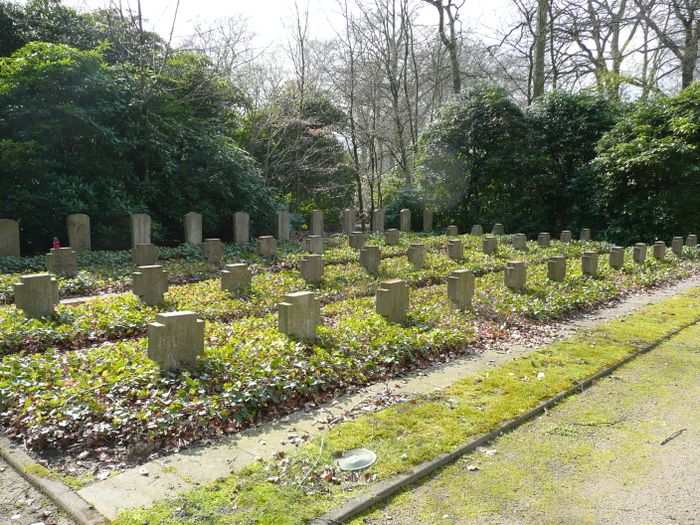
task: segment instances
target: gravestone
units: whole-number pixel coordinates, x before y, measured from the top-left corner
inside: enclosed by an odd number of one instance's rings
[[[221,274],[221,289],[233,293],[237,293],[250,288],[252,281],[252,274],[247,264],[245,263],[226,264]]]
[[[132,257],[133,263],[137,266],[155,265],[158,260],[159,256],[159,251],[158,247],[152,244],[137,244],[132,249]]]
[[[168,370],[191,369],[196,366],[198,357],[204,353],[204,321],[198,319],[196,312],[186,311],[158,313],[155,322],[148,324],[148,357],[159,365],[160,370]]]
[[[321,254],[310,254],[301,258],[299,263],[301,276],[308,284],[318,284],[321,280],[323,276],[323,270],[324,270],[322,258]]]
[[[686,239],[686,246],[691,247],[696,247],[697,245],[697,235],[695,234],[689,234]]]
[[[202,243],[203,234],[202,233],[202,215],[196,212],[190,212],[184,215],[185,223],[185,242],[198,245]]]
[[[290,215],[288,211],[277,211],[277,239],[281,241],[289,241],[290,239],[291,226],[290,219]]]
[[[471,271],[465,269],[452,271],[447,281],[448,300],[458,308],[466,308],[470,307],[474,291],[474,277]]]
[[[419,270],[424,267],[425,257],[425,246],[420,243],[414,243],[409,246],[407,253],[407,257],[408,261],[412,263],[414,269]]]
[[[526,248],[527,244],[527,235],[523,233],[517,233],[512,235],[512,245],[514,249],[518,250],[522,250]]]
[[[142,244],[151,244],[151,217],[147,214],[131,214],[132,247]]]
[[[20,257],[20,237],[19,222],[11,219],[0,219],[0,257]]]
[[[409,305],[409,289],[407,284],[404,280],[396,279],[387,281],[381,283],[376,295],[376,309],[377,313],[389,321],[395,323],[402,323],[405,319]]]
[[[550,246],[551,238],[551,237],[550,233],[546,232],[541,232],[538,236],[538,246],[542,248],[546,248]]]
[[[360,263],[367,272],[371,274],[377,273],[381,260],[381,251],[379,246],[366,246],[360,250]]]
[[[85,214],[72,214],[67,216],[66,220],[66,224],[69,242],[70,247],[77,252],[82,252],[91,251],[91,240],[90,217]]]
[[[274,257],[277,247],[277,242],[275,238],[271,236],[260,236],[256,241],[256,250],[258,254],[263,257],[268,258]]]
[[[349,245],[351,248],[359,250],[363,248],[365,241],[365,236],[363,232],[359,231],[353,231],[349,236]]]
[[[485,236],[482,241],[482,250],[484,254],[490,255],[494,254],[497,250],[497,238],[492,236]]]
[[[220,264],[223,258],[224,254],[224,245],[220,238],[209,238],[205,240],[203,246],[203,254],[206,261],[211,264]]]
[[[282,302],[278,304],[278,322],[279,330],[285,334],[312,340],[316,338],[316,327],[321,324],[320,305],[320,301],[313,292],[304,291],[286,294]]]
[[[570,243],[572,240],[572,232],[569,230],[562,230],[560,234],[560,242],[565,243]]]
[[[75,276],[78,272],[76,252],[70,247],[62,247],[60,248],[51,248],[50,252],[46,256],[46,266],[49,272],[59,275],[70,276]]]
[[[636,243],[633,248],[633,259],[635,263],[642,264],[644,263],[646,258],[647,252],[647,245],[644,243]]]
[[[433,228],[433,210],[429,209],[424,209],[423,214],[423,232],[432,232]]]
[[[483,229],[482,225],[478,224],[474,225],[473,225],[471,229],[471,235],[483,235]]]
[[[674,236],[672,240],[672,252],[678,257],[682,257],[683,253],[683,237],[679,236]]]
[[[384,231],[384,208],[377,208],[372,211],[372,232],[383,233]]]
[[[666,253],[666,245],[664,241],[656,241],[653,246],[653,257],[659,261],[664,261]]]
[[[347,235],[350,235],[354,230],[356,221],[356,217],[355,210],[350,208],[342,210],[342,215],[341,219],[342,225],[342,232]]]
[[[623,247],[614,246],[610,248],[609,259],[609,264],[612,268],[619,269],[623,268],[624,264],[625,255],[625,251]]]
[[[506,264],[504,275],[504,281],[506,286],[510,289],[518,292],[524,288],[526,281],[526,263],[523,261],[511,261]]]
[[[242,244],[250,241],[249,226],[250,222],[250,218],[248,213],[244,211],[240,211],[233,214],[234,227],[234,242],[237,244]]]
[[[459,231],[458,226],[454,225],[449,225],[446,230],[446,235],[449,236],[455,236],[459,235]]]
[[[310,234],[313,236],[322,236],[324,232],[324,215],[322,211],[318,210],[312,210],[310,216]]]
[[[321,235],[311,235],[307,237],[307,251],[312,254],[322,254],[324,250],[324,246],[323,239]]]
[[[411,213],[410,209],[405,208],[400,210],[400,230],[403,232],[411,232]]]
[[[591,241],[592,237],[591,229],[585,228],[581,230],[580,235],[580,241]]]
[[[495,223],[493,227],[492,232],[493,235],[504,235],[505,233],[504,225],[499,223]]]
[[[566,275],[566,257],[562,256],[553,256],[548,259],[548,279],[557,282],[564,282]]]
[[[400,235],[400,231],[394,228],[386,230],[385,235],[385,243],[388,245],[396,245],[399,243]]]
[[[59,302],[59,295],[58,284],[55,278],[48,274],[32,274],[20,276],[20,282],[13,284],[13,290],[16,307],[22,310],[27,317],[37,319],[55,314],[55,307]]]
[[[582,274],[592,276],[594,277],[598,275],[598,252],[589,251],[583,253],[582,260]]]
[[[164,305],[164,295],[168,288],[167,274],[160,265],[149,265],[147,266],[139,266],[133,274],[133,282],[132,287],[133,293],[139,297],[144,304],[151,306]]]
[[[447,253],[449,258],[456,261],[463,259],[464,255],[464,245],[461,239],[449,239],[447,245]]]

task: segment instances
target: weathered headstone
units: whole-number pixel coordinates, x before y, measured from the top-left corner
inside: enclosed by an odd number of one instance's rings
[[[198,245],[202,243],[203,234],[202,233],[202,215],[196,212],[190,212],[184,215],[185,225],[185,242]]]
[[[247,264],[245,263],[226,264],[221,274],[221,289],[232,293],[236,293],[250,288],[252,281],[252,274]]]
[[[224,254],[224,245],[220,238],[209,238],[205,240],[203,246],[203,254],[206,261],[211,264],[220,264],[223,258]]]
[[[625,255],[625,251],[623,247],[614,246],[610,248],[609,259],[609,265],[613,268],[617,269],[621,269],[624,265]]]
[[[372,232],[383,233],[384,231],[384,208],[377,208],[372,211]]]
[[[551,238],[551,237],[550,233],[546,232],[541,232],[538,236],[538,246],[542,248],[546,248],[550,246]]]
[[[468,308],[471,304],[472,299],[474,292],[474,277],[471,271],[467,270],[456,270],[451,272],[447,280],[448,300],[458,308]]]
[[[147,214],[131,214],[132,247],[142,244],[151,244],[151,217]]]
[[[698,238],[696,234],[689,234],[686,239],[686,246],[691,247],[696,247],[698,243]]]
[[[60,248],[51,248],[50,252],[46,256],[46,266],[49,272],[59,275],[70,276],[75,276],[78,272],[76,252],[70,247],[62,247]]]
[[[316,328],[321,324],[320,305],[320,301],[313,292],[305,291],[286,294],[282,302],[278,304],[278,320],[279,330],[285,334],[312,340],[316,338]]]
[[[381,251],[379,246],[366,246],[360,250],[360,255],[359,260],[361,265],[368,273],[373,274],[378,272],[381,260]]]
[[[664,261],[666,253],[666,245],[664,241],[656,241],[653,246],[653,254],[654,258],[660,261]]]
[[[376,312],[391,322],[396,323],[404,322],[409,305],[409,289],[407,283],[403,280],[396,279],[382,282],[376,294]]]
[[[633,248],[633,259],[635,263],[642,264],[644,263],[646,258],[647,252],[647,245],[644,243],[636,243]]]
[[[11,219],[0,219],[0,257],[4,257],[8,256],[15,257],[20,257],[20,237],[19,222]]]
[[[323,276],[323,272],[324,268],[321,254],[309,254],[301,258],[299,265],[302,278],[309,284],[318,284],[321,280]]]
[[[133,274],[133,283],[132,287],[133,293],[139,297],[144,304],[151,306],[164,305],[164,295],[168,288],[167,274],[160,265],[149,265],[147,266],[139,266]]]
[[[492,234],[495,235],[504,235],[505,233],[505,229],[503,224],[497,223],[493,225]]]
[[[581,230],[580,235],[580,241],[591,241],[592,237],[591,229],[587,228],[585,228]]]
[[[478,224],[474,225],[473,225],[471,229],[471,235],[483,235],[483,229],[482,225]]]
[[[572,240],[572,232],[569,230],[562,230],[560,234],[560,242],[565,243],[570,243]]]
[[[682,257],[683,253],[683,237],[679,236],[674,236],[672,240],[672,252],[678,257]]]
[[[461,239],[457,238],[448,240],[447,247],[447,253],[449,258],[456,261],[463,259],[464,255],[464,245]]]
[[[506,286],[510,289],[516,291],[522,290],[524,288],[526,281],[526,263],[523,261],[511,261],[506,264],[504,275],[504,281]]]
[[[290,215],[288,211],[281,210],[277,212],[277,239],[281,241],[290,241],[290,236],[291,230]]]
[[[307,237],[307,251],[312,254],[322,254],[324,250],[323,236],[319,235],[311,235]]]
[[[582,272],[584,275],[597,276],[598,272],[598,252],[588,251],[582,255]]]
[[[271,236],[260,236],[256,241],[256,251],[259,255],[263,257],[268,258],[274,257],[277,247],[277,242],[275,238]]]
[[[137,244],[132,249],[132,260],[136,266],[141,266],[154,265],[158,261],[159,253],[158,247],[152,244]]]
[[[350,235],[354,230],[356,221],[356,217],[355,210],[351,208],[347,208],[342,211],[342,216],[341,220],[342,224],[342,232],[347,235]]]
[[[250,241],[249,224],[250,226],[250,218],[248,213],[244,211],[240,211],[233,214],[234,227],[234,242],[237,244],[242,244]]]
[[[562,256],[553,256],[548,259],[548,279],[557,282],[564,282],[566,275],[566,257]]]
[[[400,235],[400,231],[394,228],[386,230],[385,235],[385,241],[387,245],[396,245],[399,243]]]
[[[449,236],[455,236],[459,235],[459,231],[458,226],[454,225],[449,225],[446,230],[446,235]]]
[[[196,366],[198,356],[202,355],[204,350],[204,321],[198,319],[196,312],[184,311],[158,313],[155,322],[148,324],[148,357],[157,363],[161,370],[167,370],[190,369]]]
[[[14,284],[13,288],[16,307],[24,311],[26,316],[32,318],[39,318],[53,315],[55,311],[55,307],[59,302],[59,294],[57,280],[48,274],[32,274],[20,276],[20,282]]]
[[[411,232],[411,213],[410,209],[405,208],[400,210],[400,230],[403,232]]]
[[[485,236],[482,241],[482,250],[484,254],[490,255],[494,254],[497,250],[497,238],[492,236]]]
[[[419,270],[424,267],[425,257],[425,246],[420,243],[414,243],[409,246],[407,253],[407,257],[408,261],[412,263],[414,269]]]
[[[523,233],[517,233],[512,235],[512,245],[514,249],[518,250],[522,250],[526,248],[527,244],[527,235]]]
[[[90,217],[85,214],[72,214],[67,216],[66,221],[67,230],[70,247],[77,252],[82,252],[91,251],[91,238]]]
[[[364,246],[365,240],[365,234],[361,231],[353,231],[349,236],[349,246],[354,249],[360,250]]]
[[[310,234],[314,236],[322,236],[324,232],[324,215],[322,211],[318,210],[312,210],[310,216]]]
[[[433,228],[433,209],[423,209],[423,232],[432,232]]]

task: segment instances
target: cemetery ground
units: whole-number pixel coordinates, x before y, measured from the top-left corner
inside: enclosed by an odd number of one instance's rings
[[[611,267],[607,260],[610,244],[588,241],[540,245],[532,240],[516,250],[507,236],[498,236],[498,249],[492,254],[483,253],[481,235],[461,235],[465,252],[448,257],[450,235],[402,233],[397,245],[388,245],[382,235],[367,235],[367,243],[381,248],[381,264],[375,272],[366,272],[346,236],[325,237],[324,268],[320,284],[307,283],[296,268],[306,251],[300,242],[280,243],[274,257],[255,256],[251,245],[226,245],[224,262],[248,261],[253,274],[250,290],[232,294],[220,288],[219,266],[205,263],[195,245],[159,251],[171,283],[163,306],[146,306],[129,291],[133,267],[128,252],[79,254],[80,274],[58,280],[63,296],[104,295],[58,306],[52,318],[29,319],[12,304],[11,284],[22,274],[42,270],[40,258],[5,258],[0,290],[6,304],[0,308],[0,422],[4,435],[25,447],[37,461],[36,472],[59,479],[75,489],[97,484],[123,471],[194,445],[207,445],[264,421],[281,417],[301,407],[320,404],[346,392],[512,340],[513,334],[546,335],[553,324],[633,293],[697,275],[699,266],[696,247],[684,247],[682,253],[633,263],[629,248],[622,268]],[[443,412],[450,409],[450,390],[334,426],[321,441],[298,437],[299,450],[244,467],[236,478],[188,495],[188,502],[222,496],[184,509],[171,503],[121,516],[123,523],[201,520],[212,504],[232,522],[294,523],[317,517],[375,480],[386,479],[453,447],[562,389],[694,319],[699,292],[692,291],[645,311],[642,318],[572,342],[555,360],[546,355],[498,368],[490,385],[500,395],[488,397],[495,410],[476,410],[471,394],[457,404],[465,411],[457,423]],[[192,310],[205,322],[205,350],[194,370],[177,372],[162,371],[146,356],[146,329],[160,311]],[[275,310],[285,294],[303,290],[315,291],[321,303],[321,324],[312,343],[279,332]],[[391,322],[374,311],[374,294],[384,280],[399,278],[408,282],[411,303],[403,323]],[[331,467],[333,453],[363,445],[370,434],[380,453],[380,461],[364,476],[343,475]],[[445,283],[452,270],[467,269],[475,275],[475,293],[470,308],[450,307]],[[535,389],[508,397],[508,386],[524,367],[560,367],[563,374],[517,385]],[[511,261],[527,262],[527,282],[517,291],[503,285],[504,270]],[[548,280],[548,260],[563,255],[569,262],[564,282]],[[417,241],[426,247],[425,263],[418,268],[405,258],[409,246]],[[596,275],[582,273],[581,257],[590,252],[601,254]]]

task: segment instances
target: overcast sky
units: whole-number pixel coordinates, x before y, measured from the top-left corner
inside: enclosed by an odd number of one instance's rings
[[[199,24],[206,26],[220,18],[225,18],[238,14],[247,18],[251,29],[256,35],[255,46],[261,48],[271,46],[286,45],[285,25],[289,25],[294,18],[294,0],[180,0],[174,31],[175,42],[186,38],[193,33],[193,28]],[[495,28],[513,18],[512,4],[510,0],[467,0],[460,14],[464,29],[482,36],[492,34]],[[328,38],[334,35],[334,26],[340,26],[337,5],[334,0],[308,0],[309,12],[309,30],[312,38]],[[147,22],[146,27],[157,32],[167,38],[173,22],[177,0],[142,0],[142,11]],[[109,0],[64,0],[64,4],[83,10],[93,9],[109,5]],[[429,24],[438,21],[433,6],[426,5],[422,8],[421,23]],[[123,8],[136,6],[136,0],[121,0]],[[306,4],[306,0],[299,0],[300,9]],[[120,0],[112,0],[118,4]]]

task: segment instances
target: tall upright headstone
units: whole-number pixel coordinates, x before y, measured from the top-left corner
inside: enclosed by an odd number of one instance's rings
[[[308,284],[318,284],[321,280],[323,276],[323,265],[322,256],[319,254],[309,254],[301,258],[299,264],[301,276]]]
[[[598,275],[598,263],[599,257],[597,252],[592,251],[588,251],[583,253],[582,260],[582,273],[585,275],[594,276],[594,277]]]
[[[202,243],[203,236],[202,231],[202,215],[196,212],[190,212],[184,215],[185,233],[185,242],[198,245]]]
[[[625,251],[623,247],[614,246],[610,248],[609,259],[609,265],[613,268],[617,269],[621,269],[624,265]]]
[[[132,247],[141,244],[151,244],[151,217],[147,214],[131,214]]]
[[[457,238],[448,240],[447,249],[448,257],[453,260],[458,261],[464,258],[464,245],[461,239]]]
[[[506,264],[504,275],[505,284],[509,289],[517,291],[521,290],[524,288],[526,281],[526,263],[523,261],[511,261]]]
[[[512,245],[514,249],[518,250],[522,250],[526,248],[527,244],[527,235],[523,233],[517,233],[512,235]]]
[[[587,228],[585,228],[581,230],[580,235],[580,240],[583,241],[591,241],[592,237],[591,229]]]
[[[672,250],[674,254],[678,257],[682,257],[683,253],[683,237],[679,236],[674,236],[672,240]]]
[[[312,254],[322,254],[324,250],[323,236],[319,235],[311,235],[307,237],[307,251]]]
[[[378,233],[383,233],[385,228],[384,213],[384,208],[377,208],[372,211],[372,231]]]
[[[39,318],[53,315],[55,311],[55,307],[59,302],[59,294],[57,280],[48,274],[34,274],[21,276],[19,282],[13,285],[15,304],[16,307],[24,311],[26,316],[32,318]]]
[[[492,232],[493,235],[503,235],[505,234],[505,230],[504,225],[500,223],[496,223],[493,227]]]
[[[224,245],[220,238],[209,238],[204,240],[203,247],[203,255],[206,261],[211,264],[220,264],[223,258],[224,254]]]
[[[458,308],[468,308],[471,304],[472,299],[474,292],[474,277],[472,272],[468,270],[463,269],[452,271],[447,281],[448,300]]]
[[[414,267],[414,269],[419,270],[424,267],[425,257],[425,246],[420,243],[414,243],[409,246],[407,253],[407,257],[408,261],[412,263]]]
[[[353,232],[355,228],[356,218],[355,210],[351,208],[347,208],[342,211],[342,215],[341,219],[342,225],[342,230],[344,234],[349,235]]]
[[[382,282],[376,294],[376,309],[378,313],[389,321],[395,323],[399,323],[404,322],[409,305],[409,289],[407,283],[403,280],[396,279]]]
[[[361,266],[369,273],[372,274],[377,273],[381,260],[381,251],[379,246],[366,246],[361,249],[359,258]]]
[[[639,264],[643,264],[645,261],[647,253],[647,243],[636,243],[633,248],[633,259],[635,263]]]
[[[324,232],[324,216],[322,211],[318,210],[311,211],[310,224],[310,234],[316,236],[322,236]]]
[[[483,229],[482,225],[478,224],[474,225],[473,225],[471,229],[471,235],[483,235]]]
[[[76,252],[70,247],[61,247],[59,248],[52,248],[46,257],[46,266],[49,271],[57,275],[72,276],[76,275],[78,272]]]
[[[557,282],[562,282],[565,280],[566,272],[566,257],[562,256],[553,256],[548,259],[548,279]]]
[[[433,210],[426,208],[423,212],[423,232],[432,232],[433,228]]]
[[[546,232],[541,232],[538,236],[538,246],[543,248],[550,247],[551,237],[550,233]]]
[[[458,226],[454,225],[449,225],[446,230],[446,234],[447,236],[451,236],[453,237],[459,235],[459,231]]]
[[[693,248],[697,246],[698,242],[697,234],[689,234],[686,239],[686,246],[690,247],[694,247]]]
[[[411,213],[410,209],[405,208],[400,210],[400,230],[403,232],[411,232]]]
[[[290,236],[291,230],[290,215],[289,211],[283,210],[277,212],[277,239],[280,241],[290,241]]]
[[[482,241],[482,250],[484,254],[490,255],[494,254],[497,250],[498,241],[496,237],[490,236],[485,236]]]
[[[72,214],[67,216],[66,222],[69,244],[70,247],[77,252],[82,252],[91,251],[91,238],[90,217],[85,214]]]
[[[0,219],[0,257],[4,257],[8,256],[13,257],[20,257],[20,237],[19,222],[11,219]]]
[[[316,338],[316,328],[321,324],[320,305],[320,301],[313,292],[307,292],[305,291],[286,294],[282,302],[278,304],[278,322],[279,330],[285,334],[312,340]]]
[[[660,261],[664,261],[666,253],[666,245],[664,241],[656,241],[653,246],[653,254],[654,258]]]
[[[250,223],[250,218],[248,213],[244,211],[235,212],[233,217],[234,223],[234,242],[237,244],[242,244],[250,241],[250,235],[249,231]]]
[[[161,370],[192,369],[197,363],[197,357],[203,354],[204,348],[204,321],[198,319],[196,312],[184,311],[158,313],[155,322],[148,324],[148,357],[157,363]]]
[[[572,240],[572,232],[569,230],[562,230],[560,234],[560,242],[565,243],[570,243]]]
[[[133,284],[132,289],[134,294],[138,296],[144,304],[151,306],[164,305],[164,295],[168,289],[168,284],[167,275],[162,266],[158,265],[138,266],[137,271],[133,273]]]

